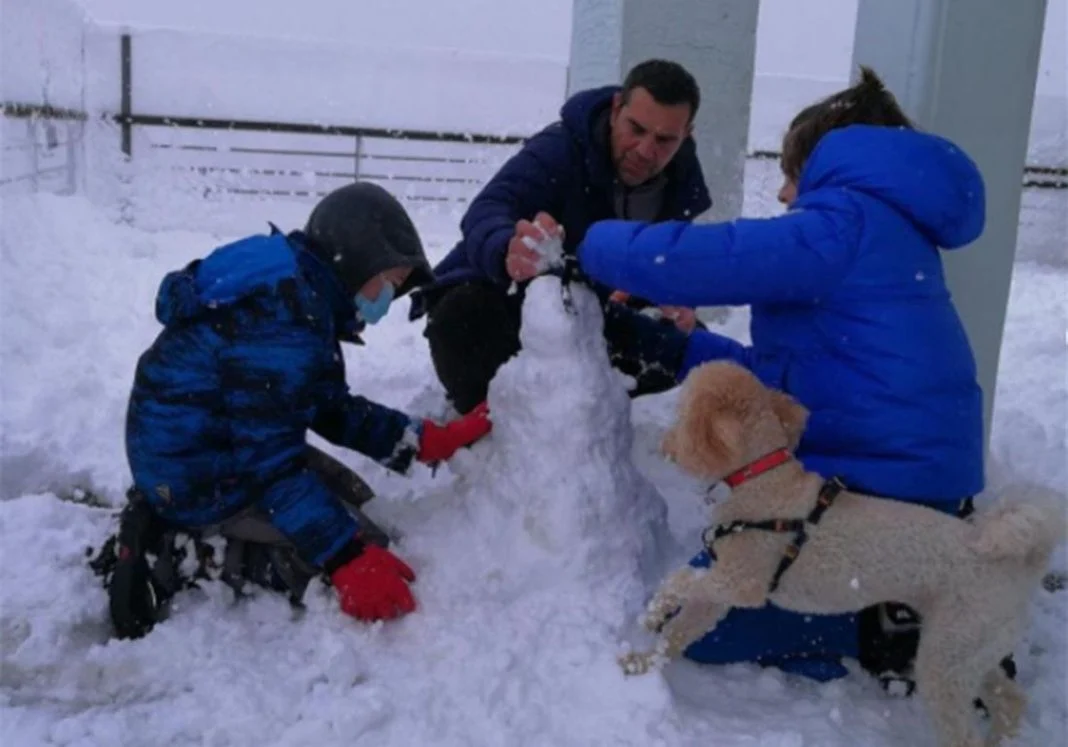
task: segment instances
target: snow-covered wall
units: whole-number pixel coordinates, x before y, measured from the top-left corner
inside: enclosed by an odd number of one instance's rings
[[[33,103],[46,103],[63,108],[80,109],[84,106],[85,80],[84,50],[88,19],[82,7],[68,0],[0,0],[0,79],[3,100]]]
[[[562,61],[474,51],[426,47],[403,50],[292,39],[226,35],[213,32],[158,29],[132,31],[132,108],[136,113],[459,132],[525,135],[555,117],[566,76],[566,64]],[[120,103],[118,29],[94,44],[94,61],[100,70],[112,69],[111,85],[95,86],[88,105],[94,110],[117,111]],[[516,86],[521,80],[525,95],[516,97]]]
[[[105,112],[117,111],[120,98],[119,34],[128,29],[133,35],[133,107],[136,112],[506,134],[527,134],[553,119],[566,92],[571,0],[545,0],[534,7],[491,0],[363,0],[352,5],[331,0],[262,0],[251,18],[246,0],[190,0],[184,3],[147,3],[135,0],[0,0],[3,99]],[[800,107],[842,86],[849,79],[857,0],[761,0],[749,141],[750,150],[778,150],[784,125]],[[1067,0],[1049,0],[1028,160],[1033,165],[1068,166]],[[87,126],[80,149],[48,148],[49,132],[6,121],[1,134],[5,144],[4,172],[21,177],[32,171],[34,151],[52,168],[47,188],[76,184],[106,185],[108,180],[95,173],[59,178],[72,155],[90,166],[84,171],[111,173],[116,167],[117,127],[97,122]],[[1067,190],[1025,190],[1020,226],[1048,239],[1027,244],[1042,247],[1037,258],[1066,262],[1062,242],[1068,205]],[[748,167],[747,174],[773,172],[770,163]]]
[[[564,94],[571,28],[571,0],[543,0],[538,3],[503,3],[492,0],[362,0],[358,3],[340,3],[335,0],[260,0],[253,15],[244,0],[188,0],[182,3],[149,3],[138,0],[76,0],[111,36],[110,41],[89,39],[89,61],[90,102],[105,109],[118,103],[118,29],[125,23],[146,41],[135,41],[134,102],[139,109],[166,104],[177,112],[234,111],[239,107],[311,121],[363,122],[376,117],[380,123],[433,121],[436,128],[473,121],[485,128],[528,132],[552,118]],[[777,149],[786,122],[801,106],[841,86],[849,78],[858,0],[761,0],[749,142],[750,149]],[[1031,164],[1068,165],[1068,0],[1048,0],[1029,155]],[[18,15],[13,17],[22,28],[48,27],[47,38],[62,36],[73,12],[53,13],[51,7],[75,0],[0,0],[7,16],[8,7],[47,9],[48,23],[25,26]],[[21,74],[35,82],[15,86],[12,91],[34,90],[42,68],[25,55],[39,31],[18,42]],[[4,19],[4,60],[8,60],[13,24]],[[4,74],[4,90],[7,97],[10,75]]]
[[[82,8],[68,0],[0,0],[0,98],[6,102],[45,104],[61,109],[84,110],[86,90],[85,62],[86,34],[91,27]],[[29,189],[68,193],[78,188],[83,170],[80,155],[85,135],[84,123],[76,121],[36,121],[3,117],[0,121],[0,194]]]
[[[404,52],[413,49],[460,49],[470,52],[567,61],[572,0],[543,0],[533,3],[485,0],[249,0],[76,0],[98,23],[145,29],[170,29],[249,37],[272,37]]]

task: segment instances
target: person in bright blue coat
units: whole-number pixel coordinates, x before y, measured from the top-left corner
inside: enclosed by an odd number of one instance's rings
[[[562,106],[559,119],[531,137],[480,190],[461,219],[461,240],[434,269],[434,280],[413,295],[412,320],[428,313],[426,333],[435,370],[456,410],[465,412],[486,398],[487,386],[500,365],[519,350],[518,327],[526,282],[537,274],[538,255],[524,241],[541,239],[537,226],[539,215],[562,228],[563,251],[571,255],[592,222],[613,217],[647,220],[692,220],[712,205],[690,131],[700,103],[700,90],[690,73],[673,61],[651,60],[635,65],[621,86],[606,86],[574,93]],[[600,288],[603,300],[616,289]],[[518,293],[510,293],[511,285],[518,284]]]
[[[126,448],[139,508],[146,508],[169,526],[194,530],[223,523],[250,510],[269,521],[302,560],[333,578],[343,611],[362,619],[385,619],[415,608],[407,584],[415,579],[410,569],[387,550],[367,542],[358,523],[321,473],[309,464],[308,430],[403,474],[416,459],[435,464],[490,430],[484,408],[443,427],[349,393],[339,340],[355,340],[363,326],[381,320],[393,300],[429,278],[431,272],[415,229],[401,204],[380,186],[357,182],[330,193],[317,204],[304,231],[253,235],[221,247],[163,278],[154,309],[163,329],[138,361],[127,412]],[[131,575],[144,566],[121,566],[144,562],[130,550],[119,553],[121,572]],[[111,584],[116,593],[131,593],[130,584]]]
[[[581,269],[593,279],[662,304],[751,306],[751,345],[706,330],[660,340],[660,353],[681,382],[691,368],[707,360],[728,359],[747,367],[767,385],[791,394],[812,413],[796,456],[810,469],[866,494],[922,503],[953,514],[984,486],[982,399],[973,353],[946,284],[940,251],[962,249],[982,233],[985,219],[985,185],[976,164],[952,141],[914,129],[874,73],[864,68],[861,82],[799,113],[784,138],[782,165],[786,181],[779,197],[789,208],[782,216],[701,225],[604,221],[590,227],[578,252]],[[733,612],[708,638],[692,645],[688,657],[707,662],[760,661],[823,680],[845,674],[837,659],[858,656],[877,665],[878,656],[862,650],[856,616],[806,617],[772,608]],[[707,564],[710,559],[702,553],[693,564]]]

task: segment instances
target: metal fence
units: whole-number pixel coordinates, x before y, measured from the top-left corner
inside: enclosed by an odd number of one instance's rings
[[[86,113],[50,107],[5,103],[0,121],[0,191],[25,189],[70,194],[78,190],[79,179],[79,154],[85,135]]]
[[[128,112],[102,116],[119,126],[123,148],[138,164],[182,176],[194,176],[207,193],[315,200],[337,186],[359,179],[377,182],[405,199],[420,202],[466,202],[521,145],[523,137],[308,124],[145,115]],[[64,193],[75,191],[78,182],[79,152],[89,117],[85,112],[6,101],[3,105],[3,158],[0,187],[16,186]],[[1030,165],[1025,168],[1022,187],[1029,190],[1068,189],[1068,168]],[[758,150],[748,157],[759,160],[778,159],[779,153]]]
[[[337,187],[357,179],[378,183],[406,200],[420,202],[466,202],[524,139],[518,135],[502,136],[290,122],[241,120],[174,116],[134,111],[131,35],[120,36],[120,111],[111,118],[120,127],[122,151],[148,168],[171,172],[181,180],[192,173],[206,195],[217,193],[291,199],[317,199]]]
[[[124,82],[122,112],[100,116],[118,127],[123,151],[143,171],[173,176],[175,185],[194,182],[204,197],[216,194],[314,201],[336,187],[357,179],[378,183],[405,200],[417,202],[467,203],[523,141],[523,136],[420,131],[287,122],[212,119],[132,113],[128,85]],[[6,101],[3,105],[0,187],[70,193],[76,191],[84,158],[80,154],[90,116],[83,111]],[[1068,167],[1027,165],[1021,185],[1027,190],[1068,190]],[[778,152],[755,151],[748,158],[758,161],[778,160]]]
[[[121,151],[144,173],[155,171],[175,176],[175,186],[194,182],[202,195],[221,194],[311,200],[355,179],[377,182],[399,196],[417,202],[467,202],[521,144],[525,136],[438,132],[271,121],[259,121],[172,116],[136,111],[133,99],[132,42],[130,33],[120,35],[120,111],[100,116],[118,126]],[[88,116],[85,112],[17,102],[3,102],[3,159],[0,165],[0,189],[10,187],[75,192],[84,159],[78,149],[86,143]],[[1028,165],[1023,176],[1024,189],[1068,189],[1068,167]],[[758,150],[748,156],[759,161],[779,159],[779,153]]]
[[[135,127],[132,147],[140,149],[132,158],[144,159],[154,167],[178,173],[194,172],[207,189],[230,194],[311,200],[356,179],[378,183],[406,200],[420,202],[466,202],[521,143],[521,139],[447,133],[436,133],[269,122],[199,120],[133,115],[124,120]]]
[[[1068,167],[1033,165],[1025,165],[1022,184],[1023,189],[1068,189]],[[773,151],[765,151],[759,150],[749,154],[749,158],[754,158],[764,160],[777,160],[781,157],[781,153]]]
[[[119,125],[123,147],[140,172],[172,173],[176,185],[193,181],[205,192],[293,199],[316,199],[334,188],[357,179],[379,183],[405,200],[421,202],[466,202],[508,157],[520,147],[522,137],[274,122],[208,119],[120,113],[101,117]],[[3,163],[0,172],[0,188],[18,187],[59,192],[74,192],[81,160],[78,152],[89,118],[85,113],[18,103],[3,103]]]

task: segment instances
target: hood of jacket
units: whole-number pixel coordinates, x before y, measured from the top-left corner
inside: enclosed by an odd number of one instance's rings
[[[985,223],[985,187],[979,168],[961,148],[939,136],[910,129],[862,125],[854,125],[829,132],[819,142],[803,168],[798,187],[799,195],[825,188],[846,188],[868,194],[891,206],[911,220],[932,242],[945,249],[955,249],[971,243],[982,233]]]

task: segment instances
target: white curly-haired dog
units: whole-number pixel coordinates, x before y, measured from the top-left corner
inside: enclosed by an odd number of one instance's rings
[[[620,661],[627,674],[640,674],[679,655],[690,644],[714,628],[732,607],[760,608],[770,601],[779,607],[811,614],[840,614],[891,601],[906,604],[921,614],[923,627],[915,668],[918,691],[927,704],[943,747],[974,747],[983,744],[973,700],[980,695],[991,713],[990,746],[1015,733],[1026,702],[1022,690],[999,668],[999,661],[1016,646],[1024,632],[1030,600],[1066,527],[1061,509],[1052,505],[1002,504],[968,522],[923,506],[854,494],[806,469],[792,457],[809,413],[789,396],[766,387],[748,371],[732,363],[713,362],[694,369],[684,383],[678,418],[664,438],[664,453],[692,475],[733,486],[729,497],[714,508],[717,527],[704,535],[717,560],[710,569],[686,567],[667,577],[650,603],[644,626],[660,634],[653,651],[628,653]]]

